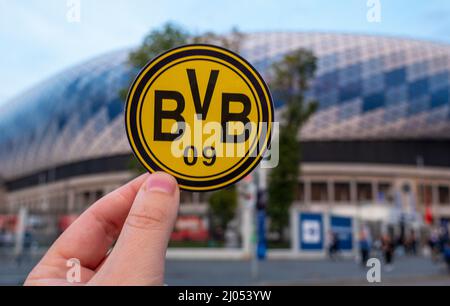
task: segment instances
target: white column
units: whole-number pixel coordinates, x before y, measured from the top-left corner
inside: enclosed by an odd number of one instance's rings
[[[378,185],[376,181],[372,181],[371,186],[372,184],[372,201],[375,202],[378,200]]]
[[[328,183],[327,184],[328,200],[329,201],[331,205],[332,204],[335,202],[334,182],[330,180],[326,182]]]
[[[356,181],[352,180],[350,182],[350,201],[353,203],[358,203],[357,194],[357,186]]]
[[[304,182],[304,198],[305,204],[310,205],[311,203],[311,181],[309,179],[305,179]]]
[[[299,233],[298,229],[299,225],[298,215],[299,211],[297,207],[293,206],[292,205],[290,209],[290,213],[291,237],[291,250],[294,254],[299,252]]]
[[[242,188],[242,192],[239,192],[239,197],[238,201],[241,212],[241,226],[242,248],[245,257],[252,258],[254,250],[255,221],[255,211],[257,192],[255,184],[252,182],[243,182],[246,186]],[[246,195],[250,197],[250,199],[246,199]]]
[[[437,204],[439,203],[439,199],[438,186],[434,184],[431,184],[432,193],[432,197],[431,201],[433,205]]]
[[[75,208],[75,191],[73,189],[69,189],[67,195],[67,211],[69,214],[74,212]]]
[[[24,235],[25,233],[28,214],[27,208],[24,206],[22,206],[19,211],[16,231],[15,244],[15,254],[18,255],[22,253],[23,247]]]
[[[242,206],[241,232],[242,242],[242,248],[246,258],[251,256],[252,248],[252,237],[254,230],[253,225],[253,221],[254,211],[253,207],[247,206]]]

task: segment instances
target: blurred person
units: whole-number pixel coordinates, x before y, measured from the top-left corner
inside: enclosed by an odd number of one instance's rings
[[[30,229],[28,228],[24,231],[24,235],[22,243],[22,247],[21,252],[17,255],[16,260],[17,266],[21,266],[23,262],[27,262],[31,260],[31,249],[34,242],[34,237]]]
[[[394,243],[392,237],[388,234],[384,234],[382,238],[382,249],[386,266],[386,271],[388,271],[388,272],[393,270],[392,261],[393,263],[394,249]]]
[[[399,257],[404,256],[407,252],[408,248],[407,247],[407,240],[405,236],[406,235],[399,235],[399,236],[395,238],[391,237],[391,238],[393,242],[394,255],[398,255]]]
[[[418,255],[417,254],[417,240],[415,232],[412,228],[411,230],[407,241],[408,247],[408,253],[414,256]]]
[[[366,228],[362,228],[359,234],[359,245],[361,260],[361,264],[364,268],[369,258],[370,250],[370,240],[369,235]]]
[[[374,239],[372,247],[372,252],[374,252],[375,257],[381,257],[383,256],[382,245],[382,237],[378,237]]]
[[[445,245],[443,251],[443,258],[447,266],[448,271],[450,274],[450,242],[448,241]]]
[[[330,229],[327,233],[326,238],[326,248],[328,253],[328,257],[329,256],[331,260],[332,258],[332,252],[333,252],[332,248],[334,237],[334,236],[331,230]]]
[[[4,238],[6,233],[6,229],[2,228],[0,230],[0,248],[3,248],[4,246]]]
[[[328,230],[327,240],[327,244],[328,254],[330,259],[335,259],[338,251],[338,243],[339,245],[338,239],[338,235],[334,232],[331,229],[329,232]]]
[[[438,242],[439,248],[439,253],[443,253],[444,252],[444,248],[446,244],[449,240],[448,232],[445,226],[441,226],[439,230],[439,244]]]
[[[335,243],[334,248],[335,254],[339,254],[340,250],[340,238],[338,233],[335,233],[335,237],[334,242]]]
[[[14,245],[14,232],[11,230],[6,230],[6,231],[3,238],[3,242],[5,247],[13,247]]]
[[[165,173],[160,172],[153,174],[144,174],[100,199],[90,207],[58,238],[35,268],[31,271],[24,285],[71,285],[66,278],[68,270],[67,263],[73,259],[77,259],[81,264],[80,284],[85,285],[163,285],[166,249],[175,223],[179,205],[179,189],[175,178]]]
[[[430,233],[428,240],[428,245],[430,249],[431,253],[431,256],[433,261],[437,261],[440,252],[439,251],[439,233],[438,229],[434,228],[433,228]]]

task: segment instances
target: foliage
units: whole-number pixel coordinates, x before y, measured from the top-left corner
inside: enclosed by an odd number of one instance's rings
[[[209,201],[210,210],[212,214],[214,227],[218,226],[222,231],[226,230],[227,225],[234,217],[237,206],[237,191],[235,186],[232,186],[215,192],[210,196]]]
[[[166,23],[160,28],[153,30],[145,36],[141,45],[129,54],[128,63],[137,70],[142,69],[151,59],[168,50],[188,43],[189,38],[189,34],[180,27],[172,23]],[[125,102],[128,90],[132,80],[130,80],[129,85],[125,88],[120,89],[119,94],[120,98]]]
[[[198,36],[194,36],[192,40],[193,43],[202,44],[210,44],[217,45],[222,47],[233,51],[239,53],[242,43],[244,36],[238,29],[233,27],[229,34],[225,35],[219,35],[212,32],[207,32],[202,34]]]
[[[144,39],[141,46],[136,50],[130,53],[129,58],[129,62],[135,67],[141,68],[147,64],[151,59],[168,50],[188,43],[190,35],[180,27],[172,23],[166,23],[159,29],[152,30]]]
[[[269,197],[267,211],[270,217],[272,230],[277,231],[281,240],[283,228],[289,223],[289,208],[294,200],[300,172],[301,154],[301,145],[298,137],[302,127],[308,119],[315,111],[317,107],[317,103],[313,101],[305,101],[304,93],[309,87],[309,82],[314,76],[316,69],[316,57],[308,50],[301,49],[289,54],[278,62],[274,63],[272,67],[273,75],[273,80],[271,84],[273,92],[278,94],[278,97],[285,102],[285,108],[282,115],[282,122],[280,123],[279,152],[280,157],[278,166],[272,170],[269,176],[269,185],[268,189]]]

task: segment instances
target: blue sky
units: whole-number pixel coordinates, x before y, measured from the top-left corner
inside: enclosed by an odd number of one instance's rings
[[[381,0],[381,23],[369,23],[366,18],[367,10],[367,0],[240,0],[236,1],[210,0],[81,0],[81,23],[69,23],[66,17],[68,9],[66,0],[0,0],[0,104],[19,94],[24,90],[68,67],[105,52],[113,50],[137,45],[148,31],[168,21],[176,22],[191,32],[198,33],[207,30],[225,32],[233,26],[237,26],[241,31],[312,30],[392,35],[410,37],[450,43],[450,0],[409,1],[405,0]]]

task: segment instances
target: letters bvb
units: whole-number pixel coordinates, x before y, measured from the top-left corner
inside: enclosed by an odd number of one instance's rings
[[[185,108],[185,98],[180,92],[172,90],[155,90],[154,102],[154,112],[155,116],[154,125],[154,141],[172,141],[182,136],[185,131],[181,128],[175,133],[162,132],[162,121],[166,119],[171,119],[182,124],[186,122],[183,116],[183,112]],[[244,127],[248,127],[249,120],[248,116],[251,110],[251,102],[247,95],[240,93],[222,93],[221,98],[221,114],[222,140],[224,143],[231,142],[235,143],[248,141],[250,133],[250,128],[245,128],[244,130],[241,135],[229,135],[227,122],[241,122]],[[197,80],[195,69],[187,69],[186,71],[197,117],[206,120],[214,91],[219,74],[219,70],[211,70],[205,95],[202,102],[201,100]],[[164,110],[163,104],[165,100],[172,100],[176,102],[176,108],[172,110]],[[243,107],[241,112],[230,112],[230,106],[232,102],[237,103],[241,103]]]

